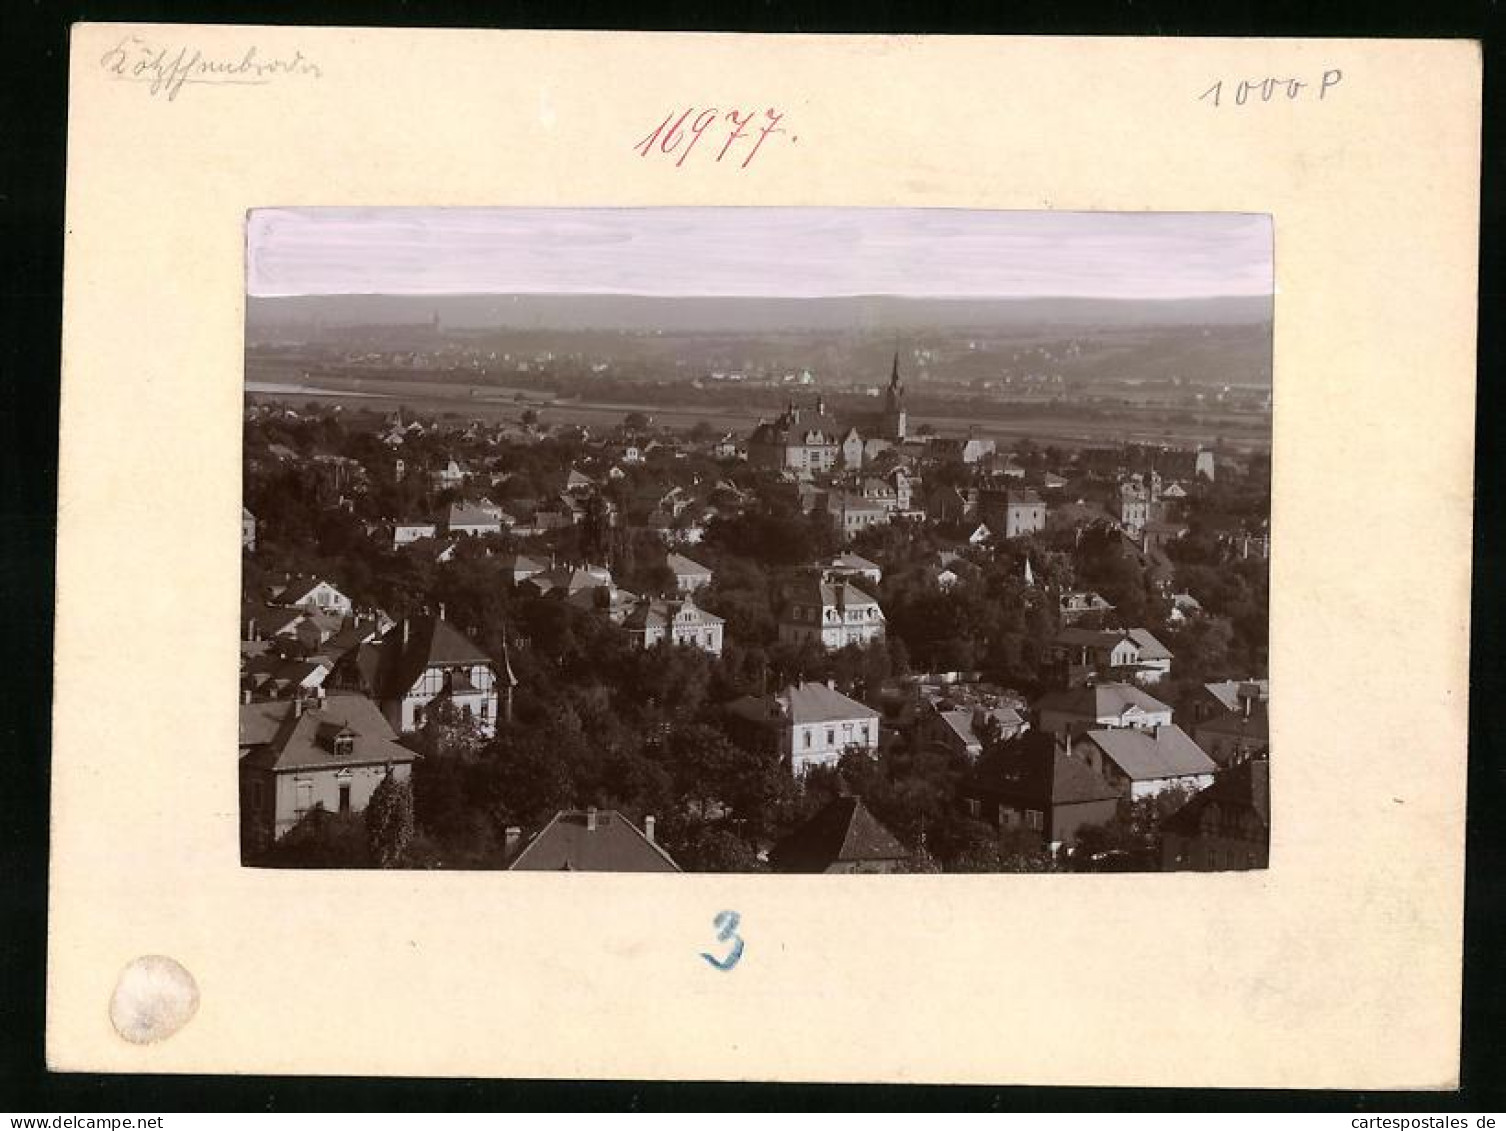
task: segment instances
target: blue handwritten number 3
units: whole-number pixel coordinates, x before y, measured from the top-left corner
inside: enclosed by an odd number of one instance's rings
[[[733,942],[732,950],[722,959],[702,951],[700,956],[713,966],[722,971],[729,971],[740,961],[744,947],[744,941],[736,932],[740,922],[740,915],[734,911],[722,911],[715,916],[713,922],[718,931],[717,937],[719,942]]]

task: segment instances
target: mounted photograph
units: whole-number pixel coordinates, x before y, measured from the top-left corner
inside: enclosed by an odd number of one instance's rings
[[[309,208],[258,208],[247,215],[238,784],[242,865],[255,867],[876,874],[1222,871],[1267,868],[1271,818],[1268,643],[1272,420],[1273,222],[1267,214],[1030,212],[921,208]]]

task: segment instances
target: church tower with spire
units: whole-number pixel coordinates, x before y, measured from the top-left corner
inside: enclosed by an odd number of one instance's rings
[[[881,423],[881,433],[883,438],[895,442],[905,442],[907,429],[907,416],[904,401],[904,388],[898,369],[898,351],[894,356],[890,380],[886,391]]]

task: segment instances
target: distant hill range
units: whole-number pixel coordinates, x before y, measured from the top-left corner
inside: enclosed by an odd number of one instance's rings
[[[1271,321],[1273,302],[1270,296],[1231,296],[1200,299],[1140,300],[1055,297],[986,299],[946,299],[875,296],[812,298],[762,297],[671,297],[604,295],[465,295],[427,296],[387,295],[248,297],[248,329],[264,330],[321,324],[327,327],[431,324],[436,317],[443,328],[466,330],[497,329],[687,333],[870,332],[877,329],[904,332],[1019,326],[1095,327],[1252,325]]]

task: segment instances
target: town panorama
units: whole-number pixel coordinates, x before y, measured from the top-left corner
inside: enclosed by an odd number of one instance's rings
[[[790,328],[698,331],[682,302],[660,328],[616,326],[586,310],[578,327],[491,323],[485,309],[423,300],[335,304],[253,301],[247,325],[239,771],[243,862],[253,866],[846,873],[1218,870],[1266,867],[1270,820],[1267,655],[1271,402],[1269,302],[1055,304],[966,312],[945,327],[872,309],[848,326],[808,326],[784,308]]]

